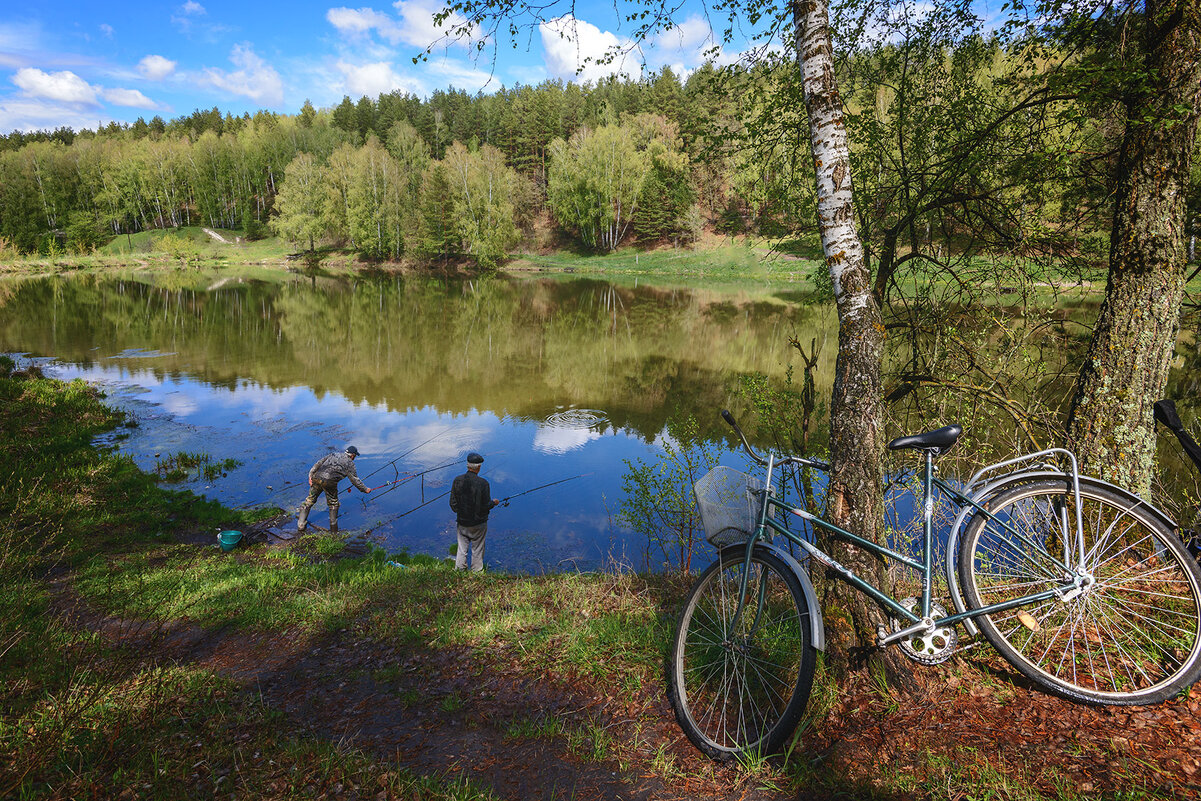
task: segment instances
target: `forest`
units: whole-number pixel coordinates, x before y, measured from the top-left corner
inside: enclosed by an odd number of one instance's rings
[[[307,100],[298,114],[223,114],[216,108],[166,121],[160,117],[81,131],[12,132],[0,138],[0,249],[10,254],[86,253],[112,238],[147,230],[197,225],[240,230],[249,240],[276,233],[308,250],[337,246],[371,261],[461,260],[489,268],[519,250],[570,248],[605,253],[624,246],[688,246],[705,231],[776,238],[816,236],[814,181],[795,63],[762,59],[750,67],[707,65],[682,79],[668,68],[643,80],[610,78],[595,84],[552,81],[473,95],[452,88],[421,98],[398,91],[318,110]],[[1122,135],[1120,107],[1124,87],[1096,81],[1096,51],[1040,49],[977,35],[951,40],[914,32],[912,38],[841,55],[837,61],[854,162],[856,215],[870,257],[883,264],[985,252],[1092,268],[1105,264],[1112,213],[1113,172]],[[1187,214],[1191,258],[1201,211],[1201,177],[1194,168]]]

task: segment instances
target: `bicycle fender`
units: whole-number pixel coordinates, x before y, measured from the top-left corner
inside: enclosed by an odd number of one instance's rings
[[[946,550],[945,570],[952,600],[957,612],[962,613],[967,611],[958,582],[956,566],[959,543],[964,524],[976,510],[972,507],[966,506],[961,508],[951,527]],[[987,484],[969,496],[978,503],[990,495],[1002,492],[1021,484],[1044,480],[1071,481],[1071,475],[1057,471],[1037,471],[1001,477]],[[1088,476],[1079,476],[1081,486],[1088,485],[1105,488],[1117,494],[1134,506],[1141,506],[1170,530],[1177,531],[1177,522],[1160,509],[1138,495],[1104,480]],[[965,618],[963,622],[969,633],[973,635],[978,634],[978,628],[971,618]]]
[[[820,651],[825,651],[824,624],[816,593],[806,571],[796,559],[788,552],[772,544],[760,542],[755,547],[769,551],[787,564],[792,569],[799,580],[809,608],[809,616],[812,640],[816,649]],[[720,555],[724,555],[726,551],[732,551],[742,556],[746,554],[746,545],[736,544],[723,549]]]

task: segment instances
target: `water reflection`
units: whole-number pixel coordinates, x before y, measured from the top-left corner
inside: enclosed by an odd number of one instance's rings
[[[730,442],[715,410],[725,407],[747,416],[735,389],[739,374],[760,372],[781,380],[794,357],[787,339],[819,340],[818,397],[828,397],[835,352],[835,322],[831,310],[727,291],[619,287],[595,280],[298,280],[281,283],[231,279],[210,283],[181,272],[145,278],[60,277],[0,282],[0,350],[56,357],[58,375],[96,380],[143,424],[120,447],[144,467],[154,468],[155,455],[187,450],[240,459],[244,465],[195,490],[237,506],[267,501],[291,508],[303,499],[306,470],[322,454],[354,442],[364,454],[357,464],[370,486],[439,467],[378,496],[351,495],[343,505],[344,525],[379,531],[389,546],[443,555],[454,538],[449,509],[438,499],[460,467],[440,467],[476,449],[486,454],[485,472],[498,498],[568,476],[591,474],[523,498],[496,512],[488,551],[490,564],[512,570],[593,568],[611,558],[646,567],[645,545],[618,524],[623,462],[656,454],[669,416],[694,415],[709,440]],[[1193,326],[1185,325],[1169,387],[1186,424],[1196,426],[1201,353]],[[1175,475],[1193,476],[1173,438],[1160,437],[1161,462]]]
[[[241,459],[244,465],[195,490],[235,506],[268,501],[292,508],[303,498],[306,470],[322,454],[353,442],[363,453],[356,466],[371,487],[461,459],[469,449],[485,453],[484,473],[499,498],[572,475],[591,474],[526,496],[495,512],[489,543],[489,564],[515,570],[593,568],[612,558],[645,568],[645,546],[617,523],[624,460],[651,458],[670,415],[694,414],[712,440],[726,435],[715,410],[740,406],[734,389],[738,374],[755,371],[782,378],[790,360],[789,336],[825,339],[833,330],[829,312],[762,298],[700,290],[621,288],[597,281],[392,279],[373,281],[222,282],[217,287],[164,285],[163,279],[45,278],[0,285],[0,349],[56,357],[58,375],[98,381],[142,423],[121,447],[144,467],[153,467],[156,455],[188,450]],[[343,505],[343,525],[379,531],[391,547],[444,555],[454,535],[446,500],[435,500],[462,467],[458,464],[429,472],[371,497],[352,493]],[[829,375],[833,345],[822,368]]]
[[[604,434],[607,427],[608,419],[604,412],[587,409],[568,409],[554,412],[540,425],[534,439],[534,448],[544,453],[565,453],[582,447],[592,440],[598,439]]]

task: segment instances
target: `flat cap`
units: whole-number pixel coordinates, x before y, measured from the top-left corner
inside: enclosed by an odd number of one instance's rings
[[[483,456],[477,452],[473,452],[468,453],[466,460],[467,464],[482,464],[484,460]]]

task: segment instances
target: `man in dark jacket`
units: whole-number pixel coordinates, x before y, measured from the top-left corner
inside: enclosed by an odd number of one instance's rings
[[[467,455],[467,472],[454,479],[449,497],[450,508],[456,513],[458,544],[456,558],[456,570],[465,570],[468,565],[468,551],[471,551],[471,566],[474,571],[482,571],[487,523],[489,512],[500,502],[491,498],[489,482],[478,475],[484,458],[478,453],[472,452]]]
[[[353,463],[359,452],[355,446],[349,445],[343,453],[331,453],[317,461],[310,470],[308,478],[310,489],[309,495],[300,508],[298,523],[298,532],[306,531],[308,514],[322,492],[325,492],[330,518],[330,533],[338,532],[337,518],[339,506],[338,484],[341,479],[348,478],[353,486],[365,493],[372,492],[358,477]]]

